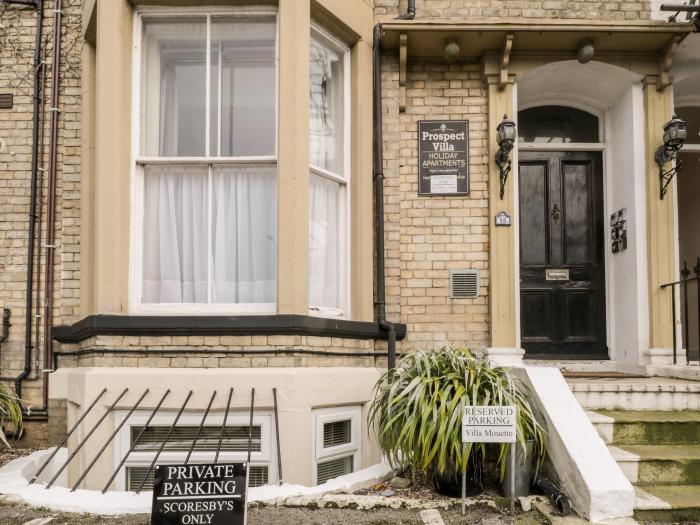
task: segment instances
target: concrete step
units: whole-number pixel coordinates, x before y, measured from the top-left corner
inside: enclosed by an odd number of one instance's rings
[[[678,523],[683,522],[700,522],[700,485],[675,485],[649,485],[642,488],[636,488],[635,518],[646,523],[650,521],[667,523],[672,522]]]
[[[623,471],[634,484],[641,485],[660,485],[667,484],[700,485],[700,445],[679,445],[625,445],[624,448],[614,447],[611,451]]]
[[[566,379],[574,395],[584,409],[593,410],[679,411],[684,410],[700,410],[700,381],[671,378],[577,378],[573,377]]]
[[[700,442],[700,412],[688,411],[601,411],[589,416],[601,435],[608,444],[613,443],[617,446],[632,445],[695,444]]]

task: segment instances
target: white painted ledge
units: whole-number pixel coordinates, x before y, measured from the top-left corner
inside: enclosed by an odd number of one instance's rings
[[[514,373],[532,390],[533,400],[540,408],[547,421],[549,458],[555,469],[563,492],[568,496],[575,510],[590,521],[597,522],[632,516],[635,499],[634,489],[623,473],[581,406],[576,400],[558,368],[548,367],[527,366],[513,369]]]
[[[485,349],[484,354],[485,359],[491,364],[495,366],[508,367],[523,365],[523,358],[525,353],[523,349],[515,347],[490,347]]]
[[[648,365],[655,366],[671,366],[673,363],[673,348],[650,348],[643,351],[644,362]],[[681,352],[678,353],[679,361],[681,357]]]

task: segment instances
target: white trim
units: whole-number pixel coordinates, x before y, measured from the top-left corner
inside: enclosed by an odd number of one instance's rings
[[[140,165],[171,164],[270,164],[272,165],[277,163],[277,158],[273,156],[244,156],[240,157],[139,157],[134,161]]]
[[[312,485],[317,485],[317,472],[318,464],[326,461],[353,456],[353,471],[361,470],[361,421],[361,406],[353,406],[326,408],[313,410],[312,445]],[[350,443],[327,448],[323,448],[323,436],[324,424],[349,419],[351,427],[350,431],[351,439]]]
[[[140,6],[135,9],[133,18],[132,89],[131,215],[130,226],[128,296],[128,312],[134,314],[161,314],[165,313],[177,315],[198,314],[206,315],[217,314],[268,314],[276,312],[276,303],[146,303],[142,303],[143,247],[143,233],[141,228],[144,215],[144,179],[143,166],[153,164],[203,164],[208,166],[210,211],[212,198],[211,175],[212,165],[262,164],[277,165],[279,114],[278,108],[279,64],[279,16],[276,8],[244,7],[208,7],[203,14],[201,7],[196,6],[175,8],[165,8],[157,6]],[[210,157],[211,85],[210,73],[211,55],[210,50],[211,18],[222,15],[246,18],[257,16],[274,17],[275,27],[275,55],[274,59],[276,90],[275,101],[275,154],[271,156]],[[141,111],[142,59],[142,33],[144,21],[165,17],[201,15],[207,26],[206,76],[205,157],[154,157],[141,155],[142,146],[140,137],[143,125]],[[211,301],[212,245],[210,241],[208,257],[208,300]],[[208,222],[208,234],[211,239],[211,216]],[[219,130],[219,143],[221,138]]]
[[[253,426],[261,426],[261,451],[251,453],[251,466],[268,466],[268,484],[277,482],[275,445],[271,432],[273,419],[271,412],[261,411],[253,415]],[[134,412],[115,438],[113,469],[127,453],[131,445],[131,427],[145,425],[151,410],[140,410]],[[114,481],[117,490],[126,490],[126,468],[149,466],[156,452],[131,452]],[[184,411],[177,426],[200,426],[204,411]],[[236,413],[230,412],[226,422],[226,427],[249,426],[249,414],[242,412]],[[184,460],[188,451],[165,451],[159,456],[158,464],[173,463]],[[175,418],[175,412],[164,412],[154,417],[149,426],[170,426]],[[214,460],[215,451],[193,451],[189,463],[208,463]],[[219,461],[247,461],[247,452],[220,451]],[[220,427],[223,423],[224,414],[209,412],[204,426]],[[128,410],[115,411],[114,429],[128,416]]]
[[[339,230],[344,232],[345,238],[341,245],[341,251],[339,259],[342,265],[340,281],[343,309],[321,306],[309,305],[308,312],[312,316],[335,318],[349,318],[352,311],[351,294],[352,226],[352,210],[351,187],[350,183],[352,166],[351,159],[352,152],[351,145],[351,106],[352,100],[350,47],[316,22],[312,20],[310,29],[312,40],[315,33],[335,47],[338,52],[343,54],[343,155],[343,175],[339,175],[320,167],[313,165],[309,166],[310,172],[340,185],[344,192],[345,208],[340,219]],[[309,289],[307,295],[311,294]]]
[[[519,143],[517,148],[527,151],[603,151],[607,148],[605,143],[536,143]]]

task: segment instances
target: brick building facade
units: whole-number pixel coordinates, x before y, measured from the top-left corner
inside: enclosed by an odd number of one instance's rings
[[[606,280],[598,293],[605,306],[594,358],[583,352],[577,361],[552,342],[547,359],[563,366],[639,372],[670,359],[674,326],[668,295],[659,286],[677,276],[679,255],[697,249],[686,241],[676,248],[677,217],[692,223],[692,192],[659,201],[653,156],[673,107],[695,108],[697,41],[689,22],[665,23],[653,2],[621,1],[417,0],[415,19],[396,19],[408,9],[405,0],[217,1],[198,12],[188,0],[64,0],[60,60],[53,351],[57,370],[49,374],[48,415],[42,412],[43,332],[32,338],[31,375],[21,383],[24,406],[52,424],[51,441],[107,386],[104,409],[124,387],[131,389],[100,432],[107,435],[146,386],[151,390],[141,410],[153,409],[161,391],[175,392],[163,410],[176,411],[190,387],[196,391],[188,410],[192,418],[204,411],[212,388],[219,392],[212,410],[224,411],[223,393],[236,378],[233,412],[246,412],[251,387],[259,391],[261,440],[271,444],[272,388],[280,389],[285,469],[291,481],[306,484],[322,481],[323,465],[354,458],[337,467],[354,471],[378,461],[378,451],[364,424],[372,388],[390,359],[394,334],[399,353],[448,345],[468,348],[492,361],[511,364],[533,357],[525,312],[537,309],[521,305],[522,247],[532,241],[520,232],[522,192],[518,159],[539,154],[599,154],[604,166],[596,176],[605,188],[596,212],[601,220],[619,209],[629,210],[630,249],[621,256],[610,253],[608,227],[597,229]],[[205,170],[211,182],[223,165],[234,172],[246,164],[276,172],[276,199],[261,201],[248,211],[270,213],[276,255],[273,299],[217,305],[212,299],[214,258],[207,254],[206,285],[206,300],[144,301],[147,203],[146,177],[160,169]],[[15,105],[0,112],[0,306],[11,310],[9,336],[0,346],[0,375],[14,378],[25,366],[25,320],[35,10],[0,2],[0,94],[12,93]],[[418,121],[469,121],[469,194],[451,196],[418,194]],[[503,184],[495,160],[497,127],[505,113],[525,127],[525,110],[550,106],[573,109],[594,117],[601,133],[582,144],[519,143],[512,155],[513,170]],[[272,43],[256,41],[258,74],[275,76],[275,87],[224,104],[222,77],[240,75],[240,89],[250,89],[233,52],[226,63],[226,46],[236,47],[235,31],[216,33],[217,24],[269,24]],[[384,253],[377,253],[373,173],[373,72],[380,76]],[[44,0],[41,168],[48,163],[52,34],[51,0]],[[352,423],[355,440],[343,454],[299,453],[331,417]],[[262,154],[243,140],[227,156],[209,142],[226,131],[225,117],[245,120],[250,135],[274,134],[274,146]],[[42,170],[42,189],[36,315],[43,315],[47,187]],[[479,270],[480,284],[475,298],[450,298],[450,271]],[[174,81],[180,73],[152,73],[184,62],[219,68],[218,92],[210,91],[216,76]],[[94,471],[85,483],[92,489],[104,481],[127,437],[109,447],[101,474]],[[218,193],[209,181],[206,228],[194,232],[212,244],[213,203]],[[135,461],[112,486],[129,489],[144,465]],[[575,61],[583,41],[593,40],[595,60],[588,65]],[[274,482],[274,444],[256,460]],[[319,293],[309,268],[321,262],[330,274]],[[193,153],[186,148],[198,140],[183,122],[202,128],[206,147]],[[189,89],[203,96],[187,105],[171,93]],[[449,64],[443,56],[445,43],[454,39],[459,55]],[[379,280],[385,279],[388,329],[382,318]],[[659,59],[678,47],[680,60],[667,69]],[[494,218],[501,211],[513,220],[508,228],[495,227]],[[258,129],[266,110],[272,111],[274,130]],[[380,71],[373,71],[373,45],[382,47]],[[318,211],[330,192],[337,196],[327,212]],[[316,184],[325,187],[326,197],[308,191]],[[29,426],[27,440],[45,435]],[[183,113],[173,125],[163,114]],[[376,275],[380,257],[385,265],[385,275]],[[220,46],[220,59],[213,56],[211,44]],[[679,79],[674,94],[667,79]],[[344,165],[333,156],[342,149]]]

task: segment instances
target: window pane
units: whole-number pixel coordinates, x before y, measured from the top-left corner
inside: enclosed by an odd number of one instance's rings
[[[344,175],[344,67],[344,53],[319,35],[312,33],[310,66],[310,164],[340,175]]]
[[[206,22],[204,18],[180,18],[167,20],[148,21],[144,24],[142,90],[142,152],[148,156],[205,156],[206,106]]]
[[[276,86],[275,63],[275,39],[276,27],[274,19],[246,19],[214,18],[212,22],[211,75],[211,156],[258,156],[275,154],[276,132],[275,98]]]
[[[207,238],[208,168],[204,166],[155,165],[144,167],[145,177],[143,227],[144,234],[143,255],[143,284],[142,299],[144,303],[207,303]]]
[[[700,107],[682,107],[677,109],[677,115],[686,122],[687,128],[687,135],[686,144],[700,144]]]
[[[344,264],[343,259],[342,247],[344,242],[344,233],[341,229],[341,217],[345,215],[344,189],[337,183],[311,173],[310,182],[310,230],[309,283],[310,291],[309,304],[314,307],[336,308],[342,311],[343,305],[343,288],[341,268]]]
[[[576,108],[561,106],[541,106],[519,111],[518,116],[518,141],[525,143],[599,143],[599,121],[596,116]]]
[[[213,270],[212,303],[274,303],[276,296],[276,239],[277,229],[276,168],[272,166],[213,166],[213,205],[212,228]]]

